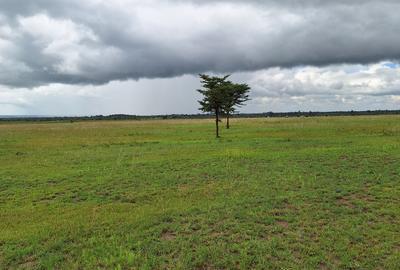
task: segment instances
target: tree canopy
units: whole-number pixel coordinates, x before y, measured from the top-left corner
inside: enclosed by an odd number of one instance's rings
[[[211,76],[204,74],[200,74],[202,89],[196,90],[203,95],[203,99],[199,101],[201,111],[206,112],[215,113],[216,131],[216,137],[219,138],[219,124],[220,120],[219,117],[223,110],[224,103],[226,100],[226,95],[227,89],[230,85],[230,82],[227,80],[230,75],[227,75],[223,77]]]
[[[203,99],[199,101],[201,111],[215,114],[216,130],[216,137],[219,138],[219,129],[220,115],[223,114],[227,116],[227,128],[229,128],[229,117],[235,111],[235,107],[239,107],[249,100],[249,95],[248,95],[250,88],[247,84],[235,84],[228,80],[230,75],[222,76],[224,77],[211,76],[204,74],[200,74],[202,89],[196,90],[203,95]]]
[[[237,84],[229,82],[229,84],[223,89],[224,93],[224,102],[222,108],[227,118],[226,126],[229,130],[230,126],[229,122],[230,116],[231,114],[235,112],[236,108],[236,107],[240,107],[244,105],[245,102],[249,100],[249,95],[250,87],[246,84]]]

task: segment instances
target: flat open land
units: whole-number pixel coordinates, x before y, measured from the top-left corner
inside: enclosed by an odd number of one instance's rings
[[[234,119],[230,130],[222,130],[222,139],[214,139],[214,125],[212,120],[119,121],[40,123],[0,123],[0,269],[303,269],[400,269],[400,116],[375,116],[371,117],[350,117]]]

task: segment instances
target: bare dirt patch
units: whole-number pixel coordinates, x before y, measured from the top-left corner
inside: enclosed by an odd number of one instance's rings
[[[220,237],[224,235],[222,232],[214,231],[210,233],[210,235],[212,238],[216,238]]]
[[[347,196],[341,197],[337,199],[337,203],[341,206],[344,206],[353,209],[356,207],[357,202],[368,203],[370,203],[375,202],[375,198],[372,196],[366,193],[366,190],[365,193],[359,194],[360,193],[354,194],[352,194]]]
[[[337,202],[340,206],[344,206],[352,209],[355,208],[354,204],[352,203],[348,197],[342,197],[338,199]]]
[[[280,220],[279,219],[276,223],[280,226],[284,228],[288,228],[289,227],[289,223],[286,221]]]
[[[162,233],[161,238],[162,240],[167,241],[171,241],[175,239],[176,238],[176,234],[172,232],[168,231],[166,231]]]
[[[34,269],[36,267],[37,261],[36,263],[36,258],[32,256],[30,256],[26,258],[24,262],[19,265],[20,268],[23,269]]]
[[[319,269],[324,270],[329,270],[330,269],[324,262],[320,262],[319,265]]]

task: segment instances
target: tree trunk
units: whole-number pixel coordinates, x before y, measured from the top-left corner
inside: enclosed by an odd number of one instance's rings
[[[227,115],[227,120],[226,125],[226,129],[229,129],[230,127],[230,121],[229,123],[230,118],[230,114],[228,112]]]
[[[216,138],[217,138],[221,137],[219,135],[219,111],[220,110],[216,109]]]

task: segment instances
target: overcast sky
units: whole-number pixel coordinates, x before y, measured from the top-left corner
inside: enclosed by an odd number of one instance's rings
[[[248,83],[252,87],[251,100],[242,112],[393,109],[400,109],[400,1],[396,0],[263,0],[244,1],[234,0],[214,1],[196,0],[0,0],[0,115],[14,114],[33,115],[86,115],[119,113],[142,114],[197,113],[199,97],[195,90],[199,86],[198,73],[222,74],[232,73],[232,81]]]

